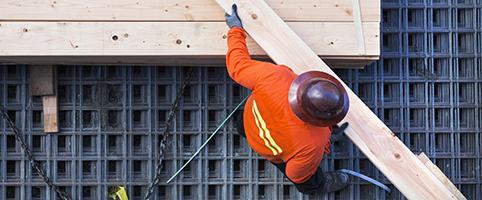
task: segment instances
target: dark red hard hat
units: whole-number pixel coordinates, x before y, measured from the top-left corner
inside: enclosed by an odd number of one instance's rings
[[[291,108],[298,118],[310,124],[323,127],[335,125],[345,117],[348,111],[349,105],[349,99],[346,91],[340,82],[332,76],[326,73],[318,71],[310,71],[298,75],[296,79],[291,84],[288,96]]]

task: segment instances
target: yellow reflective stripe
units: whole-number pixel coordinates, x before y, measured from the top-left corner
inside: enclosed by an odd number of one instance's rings
[[[261,115],[258,109],[257,105],[255,101],[253,101],[253,107],[255,114],[257,117],[266,135],[266,136],[274,148],[280,153],[282,152],[282,150],[276,143],[272,137],[271,138],[270,132],[266,125],[266,124]]]
[[[259,130],[259,134],[260,138],[264,141],[266,147],[267,147],[272,151],[274,155],[277,155],[278,154],[275,149],[274,149],[269,145],[268,141],[264,138],[263,134],[263,130],[262,130],[258,121],[258,119],[255,113],[254,109],[252,109],[253,114],[255,119],[256,124]]]

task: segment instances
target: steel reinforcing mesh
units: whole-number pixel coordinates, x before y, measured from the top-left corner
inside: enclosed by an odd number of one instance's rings
[[[382,26],[381,33],[382,53],[381,60],[361,70],[335,70],[338,74],[414,153],[425,152],[469,199],[482,199],[481,153],[482,97],[482,0],[457,0],[409,1],[383,0],[382,5]],[[27,66],[0,66],[0,104],[8,108],[8,112],[22,131],[36,158],[58,185],[75,199],[105,199],[110,186],[125,185],[130,199],[141,199],[154,175],[158,148],[157,143],[171,103],[187,69],[173,67],[59,66],[58,75],[59,115],[60,133],[47,135],[42,132],[43,125],[41,99],[30,97]],[[323,196],[303,196],[268,162],[251,151],[245,140],[237,135],[234,127],[230,122],[171,184],[162,183],[155,191],[155,199],[405,199],[349,140],[332,144],[332,153],[324,159],[322,165],[325,170],[344,168],[356,170],[388,184],[394,191],[390,194],[363,181],[353,179],[349,187],[343,191]],[[223,67],[217,68],[197,68],[181,102],[167,146],[162,180],[166,180],[182,165],[224,118],[249,92],[231,81]],[[57,194],[46,186],[30,167],[12,133],[2,119],[0,126],[0,199],[55,199]]]

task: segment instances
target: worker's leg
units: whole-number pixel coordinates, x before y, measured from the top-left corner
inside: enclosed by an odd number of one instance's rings
[[[302,183],[295,183],[290,180],[295,186],[299,192],[306,194],[313,194],[317,193],[319,194],[332,192],[340,190],[348,186],[348,175],[344,173],[335,171],[323,173],[322,167],[318,167],[318,168],[314,175],[306,181]],[[279,164],[273,163],[287,178],[285,171],[286,165],[287,164],[283,163]]]
[[[311,194],[319,192],[321,192],[321,188],[323,187],[324,180],[323,182],[323,173],[321,168],[318,168],[318,169],[314,175],[304,183],[295,183],[293,182],[288,178],[295,186],[299,192],[306,194]],[[287,177],[285,172],[286,164],[287,163],[279,163],[281,164],[272,163]]]
[[[243,110],[239,110],[235,112],[234,117],[234,126],[236,127],[238,134],[245,138],[246,138],[244,127],[244,122],[243,117],[244,113]]]

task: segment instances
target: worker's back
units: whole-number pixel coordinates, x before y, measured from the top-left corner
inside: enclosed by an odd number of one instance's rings
[[[252,94],[246,104],[244,114],[244,127],[248,142],[253,149],[267,159],[275,163],[287,162],[286,174],[293,182],[302,182],[311,176],[315,171],[322,159],[325,148],[328,148],[330,135],[330,129],[325,127],[317,127],[306,123],[297,118],[289,106],[288,97],[288,93],[291,82],[298,76],[285,66],[278,66],[267,63],[260,67],[259,73],[264,73],[259,81],[253,89]]]

